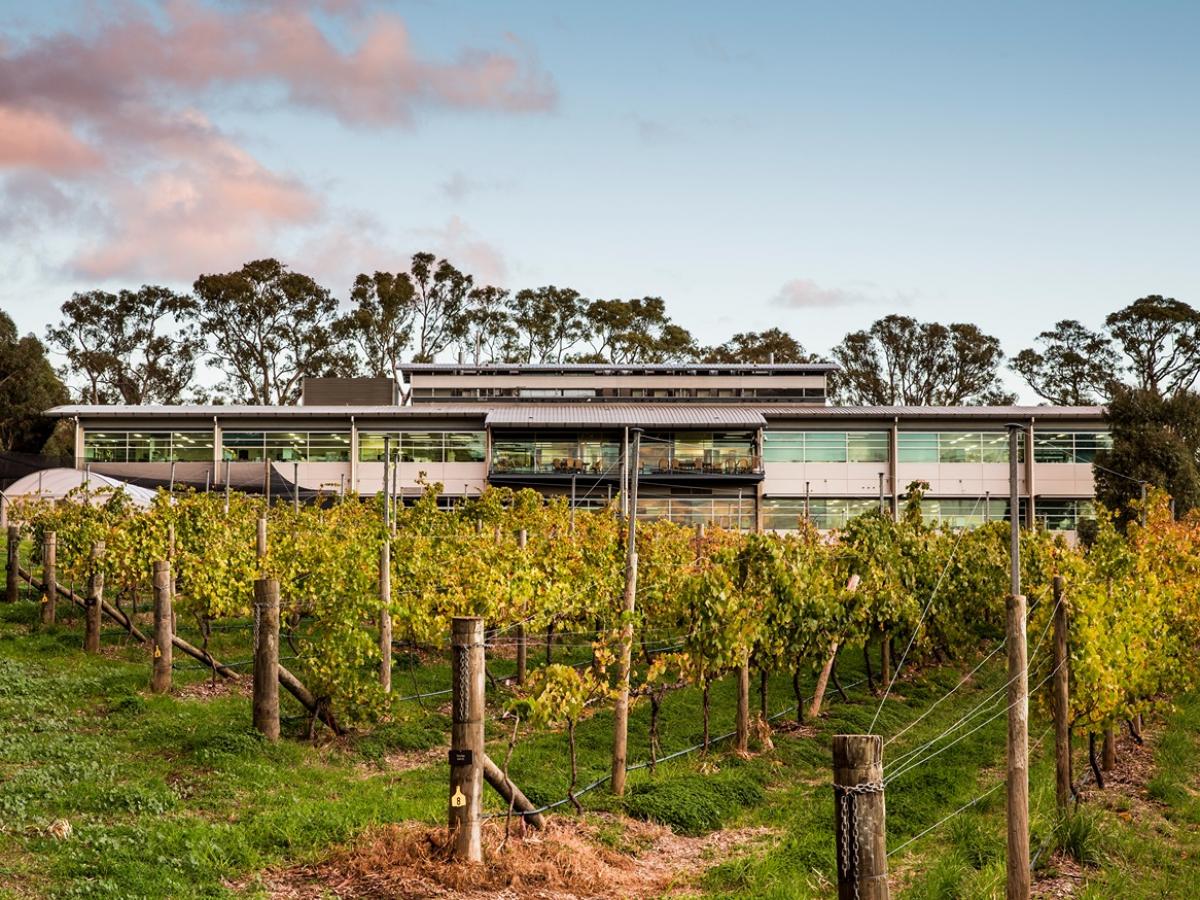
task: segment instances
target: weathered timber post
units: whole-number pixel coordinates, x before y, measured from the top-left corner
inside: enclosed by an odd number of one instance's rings
[[[1110,725],[1105,728],[1103,735],[1102,760],[1102,767],[1104,771],[1108,772],[1113,770],[1116,765],[1116,747],[1115,730],[1114,726]]]
[[[1053,579],[1053,593],[1055,601],[1054,620],[1054,650],[1053,709],[1055,732],[1056,766],[1056,804],[1061,811],[1066,809],[1072,796],[1072,768],[1069,711],[1069,674],[1067,649],[1068,622],[1066,605],[1064,599],[1064,581],[1062,576],[1056,575]]]
[[[839,642],[835,639],[831,644],[830,653],[818,677],[814,690],[814,694],[809,707],[808,714],[809,718],[817,718],[820,714],[824,697],[835,663],[839,646]],[[852,574],[848,580],[846,590],[851,593],[855,592],[860,582],[859,574]]]
[[[6,578],[6,601],[14,604],[19,598],[19,563],[20,527],[16,525],[9,525],[7,529],[7,555]]]
[[[471,862],[482,862],[481,822],[481,807],[484,766],[484,715],[485,671],[483,621],[477,617],[455,617],[452,622],[452,721],[450,763],[449,826],[453,840],[455,859]]]
[[[518,684],[525,685],[527,674],[527,641],[525,624],[521,623],[516,626],[516,680]],[[528,532],[523,527],[518,533],[518,546],[523,554],[527,546]]]
[[[1009,424],[1010,528],[1010,590],[1006,604],[1007,675],[1009,679],[1007,697],[1007,770],[1006,774],[1007,816],[1006,900],[1029,900],[1031,888],[1028,801],[1028,697],[1027,616],[1026,598],[1021,592],[1018,454],[1023,427],[1019,424]],[[1032,454],[1032,446],[1025,451]]]
[[[838,900],[887,900],[888,896],[884,785],[882,761],[882,737],[875,735],[834,735],[832,748],[838,892]]]
[[[165,693],[170,690],[172,683],[172,661],[173,657],[171,564],[167,561],[155,561],[153,565],[154,619],[153,654],[151,691],[155,693]]]
[[[640,440],[642,429],[632,428],[632,446],[627,455],[631,461],[629,472],[629,514],[626,520],[627,538],[626,573],[620,653],[618,658],[617,691],[614,707],[614,731],[611,776],[611,787],[614,795],[623,796],[626,780],[626,772],[630,675],[632,663],[633,621],[636,603],[638,557],[636,542],[637,501],[640,461]]]
[[[747,660],[738,665],[737,676],[737,698],[735,736],[735,750],[744,753],[748,751],[749,739],[749,705],[750,685],[749,664]]]
[[[886,692],[890,686],[892,678],[891,647],[890,638],[886,633],[881,633],[880,643],[881,663],[881,682]]]
[[[91,553],[91,570],[85,606],[85,630],[84,651],[99,653],[104,578],[101,566],[105,545],[103,541],[93,542]]]
[[[43,577],[44,593],[42,601],[41,620],[43,625],[50,625],[55,624],[57,596],[56,548],[57,544],[55,531],[46,531],[43,536],[42,556],[43,560]]]
[[[259,579],[255,581],[254,622],[253,717],[253,726],[271,741],[278,740],[280,732],[279,705],[279,585],[276,579]]]
[[[390,692],[392,685],[392,619],[390,607],[391,597],[390,562],[390,538],[386,538],[381,548],[379,567],[379,596],[381,605],[379,643],[381,656],[379,676],[381,686],[385,692]]]
[[[260,560],[266,556],[268,547],[267,540],[267,517],[265,512],[260,514],[257,520],[256,531],[256,556]]]

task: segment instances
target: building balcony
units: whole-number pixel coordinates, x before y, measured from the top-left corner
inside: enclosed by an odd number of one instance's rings
[[[537,459],[528,457],[499,455],[494,458],[489,470],[489,480],[495,483],[547,483],[576,481],[586,483],[619,483],[622,467],[619,458],[564,456]],[[761,456],[731,452],[708,451],[703,456],[691,457],[664,456],[657,459],[649,459],[644,456],[638,469],[640,478],[656,481],[722,483],[727,484],[752,483],[762,480],[764,472]]]

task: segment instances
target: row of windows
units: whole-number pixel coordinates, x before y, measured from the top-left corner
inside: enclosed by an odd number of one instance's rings
[[[1034,461],[1041,463],[1076,463],[1091,464],[1099,450],[1112,449],[1112,435],[1107,432],[1062,432],[1054,434],[1035,433],[1034,448]]]
[[[98,462],[162,462],[175,460],[182,461],[212,462],[214,451],[213,432],[100,432],[86,431],[84,437],[84,456],[87,461]]]
[[[405,432],[359,433],[359,460],[366,462],[379,462],[384,460],[388,452],[403,462],[433,463],[452,462],[481,463],[485,460],[485,441],[483,432]]]
[[[617,471],[621,462],[621,443],[612,436],[597,434],[566,435],[560,434],[497,433],[493,438],[492,469],[495,474],[578,474],[611,475]],[[640,471],[648,475],[675,472],[680,473],[735,474],[755,471],[759,468],[755,451],[755,436],[753,432],[716,432],[702,431],[643,435],[641,440],[639,461]]]
[[[799,522],[807,516],[819,529],[842,529],[853,517],[882,508],[878,498],[813,498],[807,501],[803,498],[765,498],[763,502],[764,529],[773,530],[789,530],[797,528]],[[924,498],[921,504],[922,517],[928,522],[949,528],[978,527],[990,521],[1008,521],[1010,508],[1008,499],[948,498]],[[1051,531],[1077,531],[1081,521],[1095,519],[1094,501],[1082,499],[1039,498],[1034,505],[1036,522]],[[1021,498],[1018,510],[1023,519],[1026,515],[1027,499]]]
[[[764,435],[763,457],[766,462],[887,462],[889,455],[889,432],[782,432],[766,431]]]
[[[710,400],[765,399],[784,401],[792,400],[810,403],[822,403],[825,399],[825,390],[820,387],[745,388],[637,387],[604,388],[562,387],[549,388],[525,387],[457,388],[451,387],[423,388],[419,387],[412,390],[413,400],[435,400],[448,399],[463,400],[507,398],[534,399],[696,399]]]
[[[289,462],[348,462],[350,458],[350,433],[300,432],[227,432],[222,435],[222,459],[238,462],[276,461]]]
[[[850,462],[881,463],[889,460],[889,432],[767,431],[764,435],[764,458],[766,462],[810,463],[828,462]],[[898,433],[898,461],[904,463],[1007,463],[1009,459],[1009,435],[1003,431],[963,432],[917,432],[903,431]],[[1035,435],[1034,458],[1037,463],[1092,463],[1097,451],[1111,446],[1111,436],[1105,432],[1062,432]],[[1018,435],[1018,461],[1024,462],[1024,432]]]

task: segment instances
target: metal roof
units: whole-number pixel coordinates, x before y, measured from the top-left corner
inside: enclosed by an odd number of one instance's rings
[[[521,404],[489,409],[485,423],[489,427],[595,427],[599,426],[660,427],[725,427],[730,426],[756,428],[764,426],[767,422],[757,409],[732,406],[704,406],[689,404]]]
[[[1106,409],[1102,406],[1051,406],[1047,405],[959,406],[820,406],[789,404],[762,404],[755,407],[768,417],[822,418],[910,419],[984,419],[988,420],[1009,419],[1020,421],[1051,419],[1103,419]]]
[[[190,417],[207,418],[243,417],[248,418],[327,417],[355,418],[428,417],[473,415],[482,417],[487,411],[486,405],[478,403],[461,403],[457,404],[421,404],[413,406],[383,405],[368,405],[360,406],[338,405],[307,406],[301,405],[90,405],[64,405],[49,409],[45,414],[53,416],[78,416],[82,418],[115,417],[186,418]]]
[[[707,374],[715,372],[732,372],[742,374],[767,373],[790,374],[826,374],[839,368],[834,362],[818,362],[814,363],[763,364],[687,363],[665,364],[594,364],[584,363],[538,364],[494,363],[477,365],[465,363],[415,363],[401,366],[400,370],[405,373],[428,374],[516,374],[538,373],[599,374]]]

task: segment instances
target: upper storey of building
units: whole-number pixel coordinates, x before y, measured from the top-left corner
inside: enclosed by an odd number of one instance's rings
[[[408,395],[414,404],[474,401],[491,402],[636,402],[640,401],[695,402],[707,404],[789,403],[822,405],[826,402],[828,374],[837,368],[831,363],[805,364],[727,365],[709,364],[619,365],[604,364],[514,365],[417,364],[404,367],[408,382]]]

